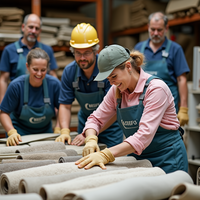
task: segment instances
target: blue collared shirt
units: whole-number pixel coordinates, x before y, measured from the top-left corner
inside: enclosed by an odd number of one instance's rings
[[[178,44],[172,41],[171,46],[169,50],[169,54],[167,58],[166,57],[169,73],[169,74],[174,81],[177,82],[177,77],[183,74],[184,73],[189,73],[190,71],[183,51],[181,46]],[[165,40],[161,47],[154,53],[149,45],[150,39],[147,40],[147,44],[146,44],[144,52],[146,62],[147,61],[151,61],[160,60],[163,58],[162,55],[163,50],[165,50],[168,39],[165,36]],[[144,42],[139,42],[134,48],[134,50],[141,50],[143,43]]]
[[[10,74],[10,80],[12,80],[14,79],[16,74],[18,61],[19,55],[17,52],[14,42],[5,47],[2,53],[0,64],[0,71],[9,72]],[[53,70],[57,68],[57,64],[53,54],[53,50],[50,46],[43,44],[42,43],[42,48],[45,52],[46,51],[50,58],[50,70]],[[19,44],[20,46],[23,50],[23,55],[26,56],[30,50],[26,45],[21,42],[22,36],[19,40]],[[40,46],[37,40],[33,48],[31,49],[33,49]]]
[[[72,84],[75,80],[74,81],[76,70],[76,62],[74,61],[65,67],[65,68],[62,75],[61,84],[61,89],[59,99],[59,103],[62,104],[72,104],[73,100],[74,102],[75,95],[74,91],[75,91]],[[97,75],[99,71],[97,65],[98,54],[96,57],[96,62],[95,67],[93,71],[92,75],[89,80],[85,75],[84,76],[83,70],[78,67],[77,77],[79,77],[79,86],[80,90],[78,91],[85,93],[91,93],[99,91],[99,89],[97,86],[97,82],[92,80],[94,80],[94,79]],[[107,93],[111,86],[108,80],[106,79],[102,81],[105,83],[105,86],[103,90],[105,91],[105,95]]]

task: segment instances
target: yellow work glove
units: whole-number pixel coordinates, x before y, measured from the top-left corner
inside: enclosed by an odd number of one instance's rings
[[[10,129],[12,130],[8,131],[8,136],[9,136],[6,143],[7,146],[17,146],[15,145],[19,144],[19,141],[23,141],[21,139],[21,136],[18,134],[16,129]]]
[[[56,134],[60,134],[61,130],[60,127],[55,127],[54,130],[55,135]]]
[[[98,143],[98,137],[95,135],[90,135],[86,137],[85,142],[85,146],[82,153],[83,156],[87,156],[88,154],[93,153],[96,151],[96,152],[100,151],[99,147],[97,143]]]
[[[180,123],[180,126],[182,126],[186,124],[188,124],[189,119],[188,114],[188,108],[186,107],[180,107],[179,111],[177,116]]]
[[[64,129],[61,129],[60,134],[60,136],[56,138],[55,142],[61,142],[65,143],[65,140],[67,140],[69,145],[70,143],[71,145],[71,142],[70,129],[66,128],[62,128]]]
[[[84,167],[85,169],[89,169],[95,165],[99,165],[102,169],[106,169],[105,164],[110,163],[108,162],[112,162],[116,159],[115,158],[108,148],[105,148],[105,149],[99,152],[92,153],[82,158],[76,162],[75,163],[79,168],[83,168]]]

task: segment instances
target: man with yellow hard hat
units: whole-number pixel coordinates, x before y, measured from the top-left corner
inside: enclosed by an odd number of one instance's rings
[[[73,30],[71,34],[70,49],[74,56],[75,60],[65,67],[62,75],[61,84],[61,89],[59,99],[59,120],[61,128],[61,135],[55,140],[62,142],[68,141],[68,144],[78,145],[82,145],[84,142],[87,143],[89,149],[98,142],[106,144],[108,148],[109,147],[114,146],[122,142],[123,138],[123,133],[116,120],[116,116],[113,116],[100,132],[99,137],[92,135],[91,137],[87,137],[87,142],[82,134],[81,134],[88,116],[99,106],[111,86],[108,80],[106,79],[102,81],[93,81],[99,72],[97,65],[97,61],[98,57],[97,51],[99,50],[99,40],[95,28],[89,24],[81,23],[76,26]],[[71,118],[71,110],[72,102],[76,98],[79,103],[81,108],[78,114],[78,131],[79,135],[71,142],[70,131],[69,127]]]

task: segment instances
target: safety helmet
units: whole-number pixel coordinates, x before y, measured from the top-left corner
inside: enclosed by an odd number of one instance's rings
[[[89,24],[83,23],[79,24],[72,30],[71,36],[70,45],[75,48],[86,48],[91,47],[98,43],[99,43],[99,38],[98,40],[97,32],[94,27]]]

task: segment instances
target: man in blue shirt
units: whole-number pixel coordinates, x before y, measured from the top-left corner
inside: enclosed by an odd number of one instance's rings
[[[149,17],[148,29],[149,35],[149,39],[145,41],[138,43],[133,49],[138,50],[143,53],[144,53],[146,61],[144,68],[145,71],[151,74],[159,77],[165,81],[169,87],[173,95],[176,109],[181,126],[187,124],[189,119],[188,114],[188,106],[187,104],[188,96],[187,79],[186,74],[190,71],[183,52],[182,47],[178,44],[168,39],[165,35],[168,29],[168,19],[164,14],[160,12],[155,12],[157,13],[152,13]]]
[[[51,47],[41,43],[37,41],[37,37],[38,37],[41,31],[41,25],[42,23],[40,19],[37,15],[33,14],[28,14],[30,15],[25,16],[22,26],[23,37],[20,38],[17,42],[7,45],[4,49],[1,57],[0,68],[1,73],[0,78],[0,102],[1,102],[4,96],[7,89],[9,78],[12,82],[12,80],[21,75],[26,74],[26,57],[29,51],[34,48],[38,47],[46,51],[50,58],[50,69],[49,74],[54,76],[57,77],[55,70],[57,67],[56,61],[54,57],[52,48]]]
[[[81,145],[84,143],[85,139],[81,134],[88,116],[97,108],[110,88],[109,81],[106,79],[99,82],[94,80],[97,75],[99,71],[97,65],[97,61],[98,57],[97,52],[99,48],[99,40],[95,28],[89,24],[81,23],[76,26],[73,30],[71,34],[70,49],[74,55],[75,61],[66,66],[63,72],[61,82],[61,89],[59,99],[60,106],[59,107],[59,120],[61,128],[61,133],[60,137],[55,141],[65,142],[66,139],[69,144],[77,145]],[[97,136],[93,136],[89,139],[91,143],[98,141],[105,144],[109,147],[116,145],[122,142],[123,138],[123,133],[116,120],[116,116],[112,116],[114,117],[106,124],[97,138]],[[70,128],[69,130],[71,115],[71,105],[75,98],[76,98],[79,103],[81,108],[78,114],[78,131],[79,135],[71,142],[70,133]],[[109,127],[110,123],[112,125]]]

